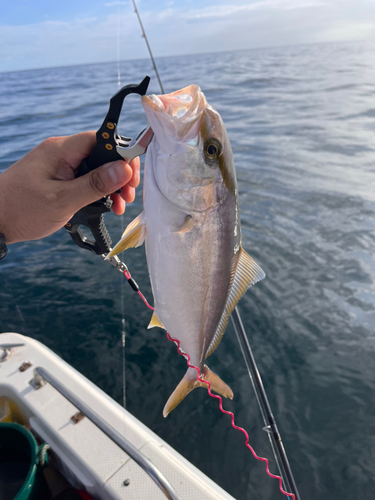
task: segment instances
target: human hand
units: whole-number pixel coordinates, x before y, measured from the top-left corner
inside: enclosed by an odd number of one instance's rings
[[[79,178],[74,178],[79,166],[83,159],[89,156],[96,142],[96,136],[94,130],[70,136],[51,138],[44,141],[0,175],[0,233],[4,234],[7,244],[23,241],[40,239],[51,234],[64,226],[79,209],[97,200],[122,188],[121,194],[112,194],[113,203],[112,210],[119,215],[124,212],[126,203],[134,201],[135,191],[140,179],[140,162],[138,157],[129,163],[120,160],[106,164]]]

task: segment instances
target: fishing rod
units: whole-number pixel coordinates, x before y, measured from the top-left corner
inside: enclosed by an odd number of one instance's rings
[[[284,489],[294,493],[296,500],[301,500],[294,478],[276,423],[275,417],[273,415],[263,384],[260,374],[258,369],[237,307],[235,307],[231,316],[232,321],[235,331],[248,371],[265,425],[264,430],[267,432],[277,465],[284,484]]]
[[[188,367],[197,369],[198,375],[198,380],[208,386],[208,393],[212,397],[220,400],[220,411],[232,417],[232,427],[242,432],[246,437],[245,445],[249,448],[256,459],[266,462],[266,471],[269,476],[279,480],[280,491],[285,495],[296,500],[300,498],[293,476],[260,376],[241,320],[236,307],[232,314],[232,319],[245,361],[258,401],[278,467],[280,471],[280,477],[270,473],[267,459],[258,456],[250,445],[248,433],[243,429],[235,425],[233,413],[222,408],[222,397],[212,393],[210,382],[200,378],[199,368],[190,364],[190,358],[187,354]],[[111,98],[108,112],[100,128],[97,132],[97,142],[89,157],[82,161],[77,173],[78,177],[94,169],[103,164],[120,159],[132,160],[137,156],[144,154],[153,136],[153,130],[149,127],[145,128],[135,139],[120,136],[117,132],[117,126],[124,100],[128,94],[137,94],[141,96],[146,94],[150,78],[146,76],[139,85],[131,84],[122,88]],[[109,195],[77,211],[65,226],[75,243],[79,246],[103,257],[126,277],[131,288],[140,295],[146,306],[152,309],[131,276],[125,264],[119,260],[117,256],[107,258],[112,249],[112,243],[104,222],[103,214],[111,210],[112,202]],[[94,240],[89,239],[81,232],[80,225],[90,229]],[[176,343],[180,354],[184,355],[180,348],[180,342],[167,334],[168,339]],[[285,489],[281,488],[284,482]],[[290,493],[285,492],[286,488]],[[123,395],[125,401],[125,391]]]
[[[135,0],[132,0],[133,5],[142,31],[142,36],[145,40],[150,56],[153,66],[154,69],[159,83],[162,94],[164,94],[165,93],[159,75],[153,55],[142,23],[138,10],[136,6]]]

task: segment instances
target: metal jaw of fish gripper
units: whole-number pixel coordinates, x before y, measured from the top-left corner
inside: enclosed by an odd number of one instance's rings
[[[124,274],[125,271],[128,271],[128,269],[126,265],[116,256],[108,257],[110,258],[106,259],[107,254],[102,254],[103,259],[105,259],[111,265],[123,274]]]
[[[116,132],[125,96],[132,94],[145,95],[149,84],[150,79],[147,75],[139,85],[131,84],[123,87],[111,98],[108,112],[101,126],[96,134],[96,144],[89,157],[83,160],[78,169],[76,177],[84,175],[106,163],[124,159],[129,161],[145,153],[154,133],[150,127],[145,128],[135,139],[121,136]],[[113,203],[109,194],[99,200],[88,205],[77,212],[64,227],[70,234],[75,244],[98,255],[109,254],[112,242],[104,222],[103,214],[110,211]],[[93,240],[84,236],[79,226],[85,226],[92,234]],[[119,268],[117,261],[108,260],[114,267]]]

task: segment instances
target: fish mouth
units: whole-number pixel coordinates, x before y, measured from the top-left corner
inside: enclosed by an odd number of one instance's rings
[[[203,112],[207,105],[206,99],[199,86],[195,85],[191,85],[180,90],[170,94],[158,95],[142,96],[141,100],[151,127],[159,141],[164,137],[168,136],[174,140],[178,139],[187,142],[197,137],[199,130],[199,122]]]
[[[170,117],[171,117],[176,121],[181,119],[184,121],[195,111],[199,103],[202,94],[199,87],[196,85],[190,85],[190,86],[175,92],[158,96],[154,94],[147,97],[154,105],[156,109],[166,113]]]

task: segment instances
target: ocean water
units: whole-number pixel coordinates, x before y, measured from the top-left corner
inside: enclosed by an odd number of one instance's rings
[[[200,84],[209,101],[223,116],[232,144],[238,177],[243,246],[265,270],[267,278],[248,291],[238,306],[303,500],[354,500],[374,498],[375,485],[375,153],[375,44],[362,42],[291,47],[157,59],[158,68],[167,93],[192,83]],[[12,245],[8,257],[0,263],[0,332],[15,331],[42,341],[120,403],[122,398],[121,316],[124,303],[126,334],[126,408],[237,499],[282,499],[277,482],[266,475],[263,463],[257,462],[244,445],[243,435],[231,429],[229,418],[221,414],[216,404],[203,389],[192,392],[166,420],[162,416],[162,406],[186,370],[185,363],[159,329],[146,330],[151,314],[118,272],[98,257],[76,247],[64,229],[43,240]],[[106,113],[110,96],[117,91],[117,69],[114,63],[0,74],[0,170],[5,169],[45,138],[99,128]],[[230,324],[221,344],[208,363],[234,389],[234,402],[225,401],[225,407],[235,412],[237,424],[247,428],[253,448],[264,457],[272,455],[234,331]],[[146,297],[152,301],[144,251],[141,247],[124,253],[124,259]],[[147,123],[138,99],[134,98],[125,103],[119,130],[133,136]],[[121,62],[122,84],[137,83],[147,74],[153,76],[149,92],[160,92],[148,60]],[[105,221],[115,242],[124,227],[142,210],[142,186],[134,203],[128,206],[123,219],[108,213]],[[271,471],[277,471],[271,458]]]

